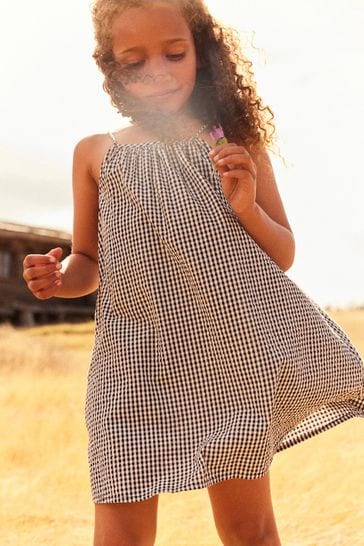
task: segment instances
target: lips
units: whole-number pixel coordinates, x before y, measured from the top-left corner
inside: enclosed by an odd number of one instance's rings
[[[174,93],[178,90],[175,89],[170,89],[172,90],[168,90],[160,91],[156,93],[149,95],[149,98],[165,98]]]

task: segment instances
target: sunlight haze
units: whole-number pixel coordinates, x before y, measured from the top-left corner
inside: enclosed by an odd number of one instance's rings
[[[259,94],[274,112],[281,153],[287,164],[271,154],[277,182],[296,241],[295,265],[286,273],[319,304],[337,306],[364,305],[364,268],[363,173],[362,162],[364,110],[363,40],[364,12],[362,0],[293,2],[289,0],[233,1],[210,0],[206,3],[218,20],[239,30],[247,57],[252,60]],[[72,231],[72,194],[71,177],[73,148],[80,139],[90,134],[115,130],[127,123],[110,104],[110,99],[102,89],[103,78],[91,56],[94,46],[89,1],[67,0],[57,3],[44,0],[4,4],[0,23],[1,63],[0,113],[1,117],[0,145],[1,181],[0,219]],[[255,48],[248,47],[253,32]]]

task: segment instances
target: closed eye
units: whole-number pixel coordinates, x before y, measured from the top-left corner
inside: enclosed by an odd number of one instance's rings
[[[170,54],[166,56],[171,60],[174,61],[182,60],[185,56],[185,53],[181,53],[179,54]]]
[[[136,68],[141,67],[144,61],[138,61],[140,62],[132,63],[128,63],[121,66],[125,69],[132,69]]]
[[[131,70],[139,68],[143,65],[145,61],[143,60],[133,63],[126,63],[121,66],[125,69]],[[166,55],[167,59],[173,62],[177,62],[181,60],[185,57],[185,53],[180,53],[178,54],[168,54]]]

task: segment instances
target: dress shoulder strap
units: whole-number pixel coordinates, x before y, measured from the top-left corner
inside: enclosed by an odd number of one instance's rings
[[[113,133],[112,132],[108,132],[109,136],[112,138],[113,142],[117,142],[115,137]]]

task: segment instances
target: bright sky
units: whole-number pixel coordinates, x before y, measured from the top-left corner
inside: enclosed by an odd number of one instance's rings
[[[252,60],[259,94],[274,112],[281,152],[288,163],[286,168],[278,158],[271,155],[277,181],[296,240],[296,260],[288,274],[302,289],[321,305],[346,306],[364,304],[364,236],[363,123],[364,69],[362,55],[364,48],[364,11],[361,0],[307,0],[303,2],[284,0],[211,0],[207,2],[217,19],[240,30],[243,43],[253,31],[255,49],[246,49],[246,56]],[[0,66],[0,166],[1,199],[0,219],[72,230],[71,168],[73,149],[77,141],[87,135],[116,129],[127,123],[113,108],[102,88],[102,78],[92,58],[93,40],[89,1],[67,0],[56,3],[45,0],[27,2],[5,2],[0,23],[0,46],[3,53]]]

